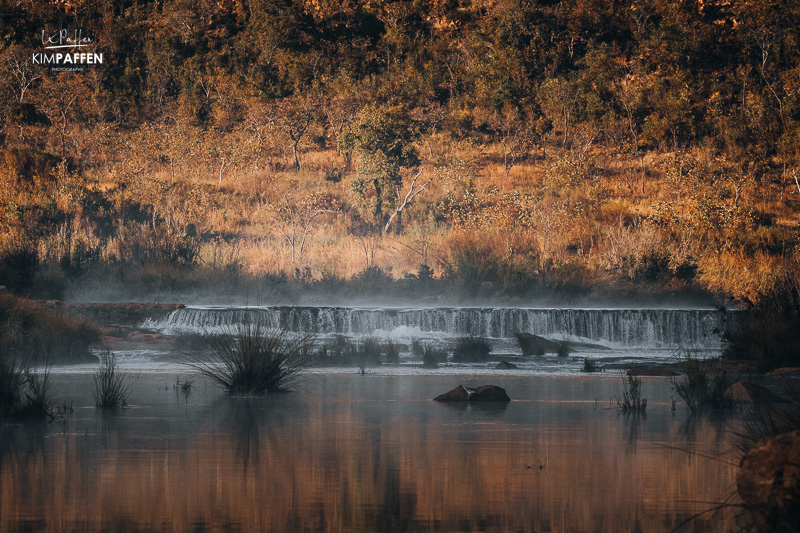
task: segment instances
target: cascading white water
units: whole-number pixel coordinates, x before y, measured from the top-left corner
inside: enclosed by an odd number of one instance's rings
[[[722,334],[735,330],[743,319],[743,312],[712,309],[603,309],[597,308],[573,309],[493,308],[381,308],[277,306],[225,308],[192,307],[176,310],[164,319],[148,322],[143,326],[168,334],[198,333],[230,330],[239,323],[257,321],[270,328],[324,335],[337,334],[355,336],[387,334],[397,330],[414,331],[430,336],[455,336],[468,334],[500,339],[513,337],[515,333],[526,332],[554,339],[569,337],[622,347],[719,349]]]

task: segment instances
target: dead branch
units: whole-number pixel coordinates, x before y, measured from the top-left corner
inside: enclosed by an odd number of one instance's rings
[[[396,217],[401,213],[403,209],[409,205],[418,194],[422,192],[433,179],[433,175],[423,184],[419,187],[416,186],[418,178],[420,177],[424,170],[421,168],[413,178],[410,188],[403,201],[389,218],[384,227],[384,233],[388,232],[389,228]]]

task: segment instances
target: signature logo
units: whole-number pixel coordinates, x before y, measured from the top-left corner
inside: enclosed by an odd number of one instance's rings
[[[54,32],[49,32],[44,28],[41,32],[41,42],[45,51],[32,54],[32,63],[40,65],[51,65],[51,72],[76,71],[83,71],[85,66],[103,64],[103,54],[84,49],[95,45],[95,41],[81,29],[60,29]]]
[[[62,29],[52,34],[47,34],[46,30],[42,30],[41,35],[42,43],[45,49],[74,48],[89,46],[94,42],[90,37],[83,37],[83,29],[78,29],[71,33],[66,29]]]

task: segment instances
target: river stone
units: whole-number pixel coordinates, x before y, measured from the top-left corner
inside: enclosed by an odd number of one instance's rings
[[[545,355],[545,353],[558,353],[558,344],[543,337],[524,332],[515,334],[521,349],[524,356],[534,355],[539,356]]]
[[[758,442],[742,459],[737,477],[737,491],[749,512],[757,532],[783,532],[796,531],[797,524],[800,524],[800,429],[789,433],[764,439]]]
[[[500,361],[495,367],[495,369],[505,370],[518,369],[517,365],[514,364],[507,361]]]
[[[781,399],[765,387],[749,382],[736,382],[726,390],[725,395],[732,400],[742,403],[771,403],[780,402]]]
[[[475,388],[469,388],[463,385],[460,385],[445,393],[434,398],[434,401],[501,401],[506,402],[511,401],[504,388],[493,385],[487,385]]]
[[[782,367],[767,373],[766,375],[772,377],[779,377],[800,376],[800,368],[796,367]]]

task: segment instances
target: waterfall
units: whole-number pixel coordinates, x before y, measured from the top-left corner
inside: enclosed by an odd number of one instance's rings
[[[396,331],[412,332],[426,337],[471,335],[502,339],[512,338],[517,331],[531,333],[552,339],[573,338],[620,347],[681,348],[719,348],[722,334],[735,330],[744,319],[744,312],[713,309],[662,309],[610,308],[563,309],[509,308],[385,308],[277,306],[273,307],[188,307],[176,310],[163,319],[146,321],[142,326],[168,334],[178,334],[227,331],[246,321],[258,321],[266,327],[320,335],[339,334],[354,337],[369,335],[388,335]]]

